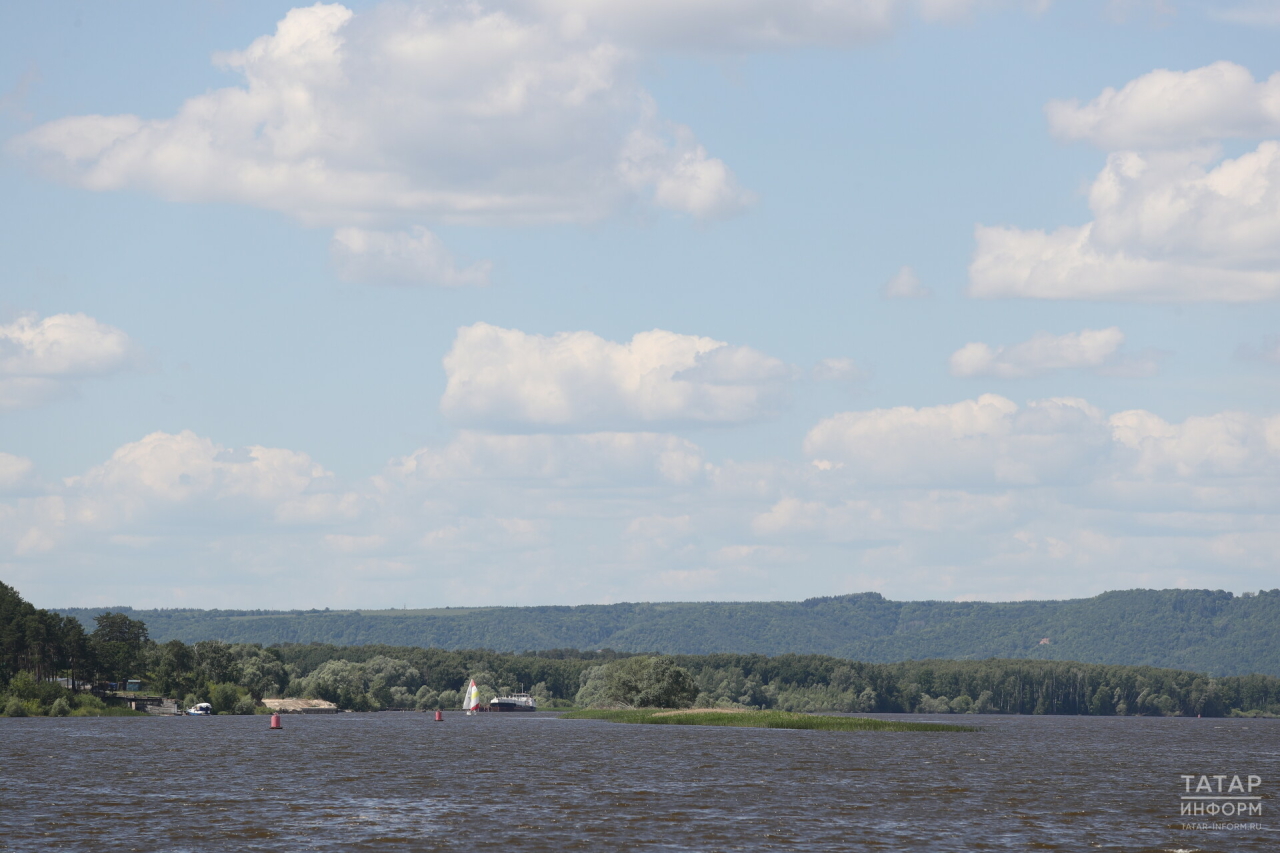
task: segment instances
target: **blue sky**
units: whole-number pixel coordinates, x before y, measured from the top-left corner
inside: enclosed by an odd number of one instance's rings
[[[1193,586],[1242,591],[1275,586],[1280,504],[1280,79],[1274,58],[1280,3],[869,1],[833,5],[757,0],[630,4],[575,0],[503,0],[487,3],[29,5],[5,11],[0,46],[0,575],[39,605],[290,607],[579,603],[629,600],[798,598],[874,589],[897,599],[1084,597],[1111,588]]]

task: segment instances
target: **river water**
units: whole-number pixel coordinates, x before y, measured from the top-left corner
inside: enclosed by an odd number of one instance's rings
[[[1280,851],[1280,720],[1243,720],[968,716],[982,731],[951,733],[825,732],[618,724],[561,720],[550,714],[448,715],[442,724],[423,713],[284,716],[284,731],[268,731],[268,717],[0,719],[0,849],[27,851],[412,851],[451,850],[538,851],[724,850],[887,851]],[[1201,776],[1223,775],[1224,796],[1234,775],[1261,777],[1250,802],[1262,815],[1181,817],[1181,797],[1212,795],[1195,789]],[[1196,776],[1188,793],[1182,774]]]

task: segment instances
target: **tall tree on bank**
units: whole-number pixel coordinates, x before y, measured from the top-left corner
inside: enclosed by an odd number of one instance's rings
[[[148,642],[147,625],[140,620],[135,620],[122,613],[104,613],[94,618],[97,625],[91,636],[92,646],[101,671],[111,679],[121,684],[131,677],[142,673],[143,663],[143,654]]]
[[[46,610],[38,609],[23,599],[14,588],[0,582],[0,688],[21,671],[29,673],[38,681],[53,679],[65,673],[75,682],[91,677],[94,669],[93,650],[78,619]]]

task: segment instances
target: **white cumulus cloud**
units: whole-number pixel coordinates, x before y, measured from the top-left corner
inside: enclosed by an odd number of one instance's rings
[[[820,421],[805,437],[804,452],[809,456],[830,464],[817,469],[837,470],[859,482],[906,486],[992,483],[1027,484],[1078,479],[1099,455],[1110,451],[1105,415],[1081,399],[1061,398],[1033,401],[1023,408],[999,395],[987,394],[973,400],[922,408],[905,407],[841,413]]]
[[[603,217],[640,199],[697,216],[720,216],[742,208],[751,199],[724,164],[707,153],[688,129],[659,118],[651,98],[634,79],[634,54],[598,36],[471,3],[386,3],[358,13],[334,3],[289,10],[272,35],[261,36],[245,49],[216,56],[218,63],[243,77],[244,84],[192,96],[170,117],[79,115],[46,123],[17,138],[11,147],[75,184],[92,190],[141,189],[177,200],[235,202],[284,212],[309,223],[344,227],[382,221],[525,222],[589,221]]]
[[[993,376],[1001,378],[1025,378],[1039,375],[1048,371],[1075,368],[1101,368],[1114,362],[1125,339],[1120,328],[1097,329],[1059,335],[1042,332],[1023,342],[1008,346],[993,346],[980,342],[970,342],[950,356],[951,375],[962,377]]]
[[[613,342],[586,331],[543,336],[481,323],[461,328],[443,363],[449,380],[440,406],[448,417],[466,423],[502,423],[583,428],[628,424],[673,423],[731,423],[755,420],[774,413],[784,401],[794,370],[783,362],[745,346],[735,346],[708,338],[660,330],[639,333],[626,343]]]
[[[82,314],[58,314],[39,319],[32,315],[24,316],[7,325],[0,325],[0,410],[25,408],[41,404],[72,388],[78,379],[109,374],[129,367],[137,357],[136,348],[124,332]]]
[[[490,262],[482,261],[460,269],[451,253],[433,233],[419,226],[408,232],[386,232],[349,227],[336,230],[331,245],[331,256],[339,277],[346,281],[400,284],[431,284],[448,287],[465,286],[480,286],[488,284],[492,266]]]
[[[1094,220],[1049,231],[978,225],[970,274],[971,296],[1154,301],[1256,301],[1280,297],[1280,142],[1264,138],[1254,150],[1226,159],[1217,140],[1280,134],[1280,72],[1258,82],[1246,68],[1226,61],[1189,71],[1156,70],[1135,79],[1118,90],[1108,88],[1091,102],[1053,101],[1046,108],[1052,131],[1061,138],[1086,140],[1113,150],[1088,193]]]
[[[1132,476],[1161,481],[1181,481],[1205,484],[1224,478],[1274,478],[1280,474],[1280,416],[1264,417],[1241,412],[1224,412],[1206,416],[1193,416],[1178,424],[1172,424],[1150,412],[1135,410],[1114,414],[1110,420],[1115,441],[1136,454],[1129,470]]]
[[[1087,141],[1110,150],[1175,146],[1224,138],[1272,136],[1280,132],[1280,72],[1263,81],[1256,81],[1248,69],[1228,61],[1222,61],[1186,72],[1158,69],[1134,79],[1119,90],[1109,87],[1085,105],[1076,100],[1057,100],[1048,102],[1045,110],[1053,133],[1063,139]]]
[[[1023,297],[1057,299],[1121,299],[1151,301],[1255,301],[1280,297],[1280,143],[1266,140],[1250,153],[1215,163],[1215,151],[1203,149],[1157,153],[1119,152],[1112,154],[1090,190],[1089,199],[1095,220],[1082,226],[1066,226],[1051,232],[1004,227],[977,226],[975,253],[970,266],[970,294],[979,297]]]
[[[939,488],[996,484],[1021,488],[1052,485],[1091,484],[1093,502],[1128,501],[1136,511],[1138,503],[1180,503],[1184,508],[1270,506],[1280,512],[1280,417],[1225,411],[1172,423],[1149,411],[1120,411],[1109,416],[1083,400],[1063,397],[1031,401],[1022,407],[999,395],[985,394],[976,399],[929,407],[902,407],[841,413],[818,422],[805,439],[804,453],[827,464],[814,466],[815,475],[860,485]]]
[[[74,521],[88,525],[112,525],[199,504],[207,511],[209,503],[220,505],[225,513],[253,512],[258,507],[271,516],[297,514],[297,504],[307,502],[308,493],[328,484],[332,475],[301,452],[257,446],[231,450],[189,430],[174,434],[157,432],[118,448],[108,460],[66,481],[66,494]]]

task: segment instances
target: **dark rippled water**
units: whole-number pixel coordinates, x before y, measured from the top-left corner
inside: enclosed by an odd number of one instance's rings
[[[559,720],[549,715],[448,715],[442,724],[423,713],[285,717],[285,731],[271,732],[265,717],[80,719],[0,719],[0,848],[13,850],[162,851],[672,850],[993,851],[1280,851],[1280,804],[1273,797],[1280,779],[1280,721],[1031,717],[967,717],[983,727],[976,733],[851,733],[631,725]],[[1189,829],[1180,813],[1181,774],[1262,776],[1262,817],[1248,817],[1249,829],[1221,817],[1194,819],[1219,828]]]

